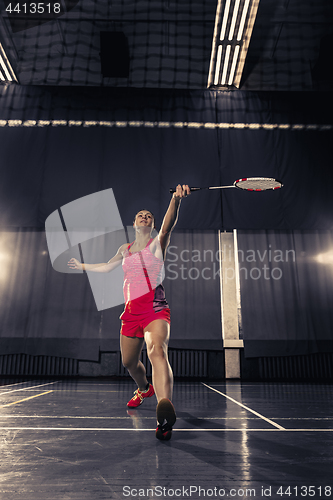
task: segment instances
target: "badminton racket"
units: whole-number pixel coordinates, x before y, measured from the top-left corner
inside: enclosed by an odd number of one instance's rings
[[[201,187],[194,187],[190,188],[191,192],[202,190],[207,190],[232,188],[236,188],[247,191],[253,191],[257,192],[269,190],[275,190],[280,188],[284,185],[279,181],[273,178],[255,177],[251,177],[249,178],[242,178],[237,180],[231,185],[223,186]],[[170,193],[173,193],[177,190],[173,189],[170,189]]]

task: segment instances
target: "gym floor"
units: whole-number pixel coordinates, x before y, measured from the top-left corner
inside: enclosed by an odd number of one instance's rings
[[[70,379],[64,380],[18,380],[1,379],[0,384],[1,477],[0,484],[0,498],[6,500],[86,500],[140,498],[264,498],[279,499],[302,498],[333,498],[333,385],[309,383],[204,382],[196,381],[175,383],[173,401],[178,414],[171,441],[161,442],[155,438],[156,414],[156,397],[147,400],[137,410],[127,410],[126,404],[136,387],[131,380]]]

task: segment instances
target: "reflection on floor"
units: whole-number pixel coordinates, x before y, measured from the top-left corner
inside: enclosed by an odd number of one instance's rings
[[[173,401],[178,414],[171,442],[160,442],[155,437],[155,398],[151,398],[136,410],[128,410],[126,404],[135,388],[131,380],[51,380],[21,381],[1,380],[0,385],[1,478],[0,497],[7,500],[87,500],[137,498],[244,498],[250,497],[279,499],[288,498],[333,498],[333,386],[321,384],[210,382],[176,382]]]

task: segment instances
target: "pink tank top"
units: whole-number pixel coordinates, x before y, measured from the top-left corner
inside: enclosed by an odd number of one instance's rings
[[[124,253],[122,266],[124,273],[124,283],[123,288],[125,303],[125,309],[120,319],[125,319],[126,313],[138,315],[154,311],[157,312],[168,307],[162,282],[164,275],[164,262],[151,252],[149,247],[153,239],[150,240],[142,251],[131,253],[130,248],[134,242],[130,244]]]

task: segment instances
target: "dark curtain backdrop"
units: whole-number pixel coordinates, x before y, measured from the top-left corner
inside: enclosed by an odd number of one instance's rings
[[[332,96],[328,94],[257,93],[202,91],[171,91],[116,89],[30,87],[9,85],[0,87],[0,159],[2,179],[0,185],[0,220],[3,262],[1,313],[1,352],[23,352],[64,355],[85,359],[97,359],[99,350],[118,345],[120,307],[97,313],[86,277],[56,273],[50,265],[44,231],[45,220],[51,213],[69,202],[104,189],[113,188],[123,225],[130,225],[137,210],[144,207],[153,211],[159,225],[170,200],[169,188],[180,182],[198,186],[229,184],[242,176],[266,176],[280,178],[284,184],[282,191],[252,194],[233,190],[195,193],[183,202],[177,227],[180,249],[195,246],[197,250],[216,247],[217,229],[328,230],[333,226],[332,128],[331,123]],[[172,343],[190,348],[217,348],[220,343],[220,315],[219,286],[216,278],[208,280],[209,271],[203,267],[197,280],[180,278],[165,281],[173,316]],[[72,124],[83,120],[119,122],[109,126]],[[58,125],[47,120],[63,120]],[[195,262],[194,267],[205,263]]]
[[[246,357],[253,357],[307,354],[313,352],[333,351],[333,231],[238,231],[238,240],[243,333]]]
[[[45,234],[41,231],[20,230],[16,231],[2,231],[0,241],[1,245],[0,304],[0,350],[1,354],[22,352],[35,355],[49,355],[82,359],[98,360],[100,351],[119,350],[120,315],[123,309],[123,305],[118,306],[101,311],[97,310],[86,274],[66,274],[55,271],[52,267],[48,254]],[[217,233],[212,231],[186,232],[174,232],[169,253],[165,262],[165,274],[164,285],[171,310],[172,328],[170,347],[189,349],[222,349],[222,342],[220,308],[220,287],[218,271],[218,242]],[[112,257],[105,248],[105,260]]]
[[[239,177],[254,176],[276,177],[284,183],[284,188],[276,193],[266,192],[255,195],[235,189],[220,191],[196,193],[183,207],[178,229],[328,229],[332,227],[333,199],[331,195],[333,184],[333,130],[331,124],[332,96],[328,93],[261,93],[194,91],[152,91],[100,89],[19,87],[14,85],[0,88],[0,120],[22,120],[23,126],[0,126],[1,160],[2,181],[0,185],[0,226],[43,227],[48,215],[66,203],[103,189],[113,188],[124,225],[130,225],[136,207],[148,204],[160,223],[169,201],[169,188],[184,182],[197,186],[229,184]],[[101,120],[131,122],[132,126],[90,127],[70,125],[26,126],[27,120],[91,120]],[[182,124],[170,127],[162,125],[169,122]],[[134,121],[144,121],[146,125],[134,126]],[[186,127],[188,123],[202,124],[197,127]],[[223,221],[220,209],[223,202]],[[291,128],[280,129],[281,124]]]

